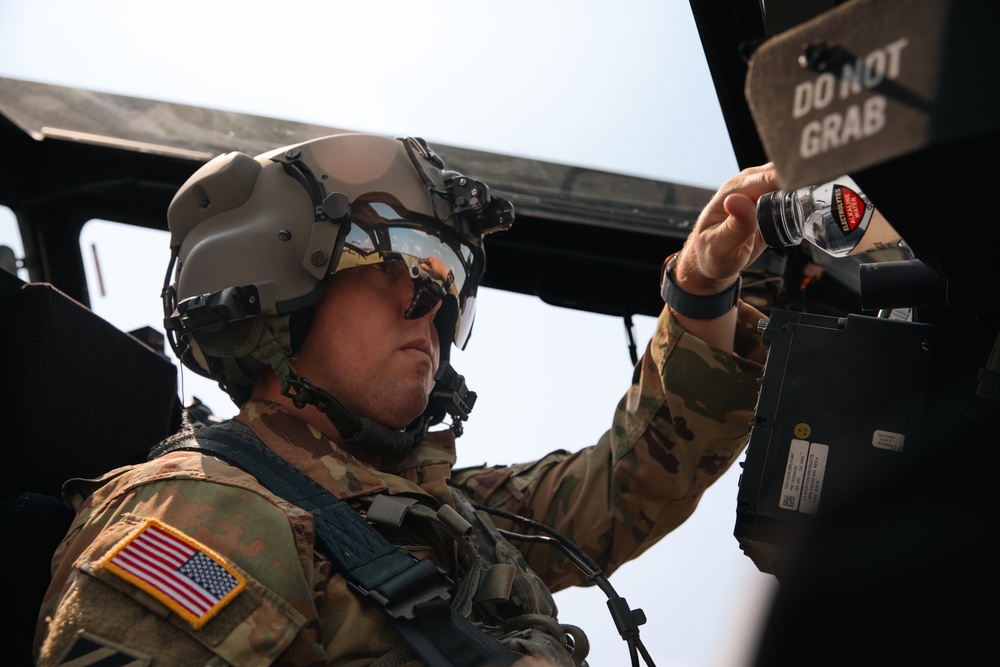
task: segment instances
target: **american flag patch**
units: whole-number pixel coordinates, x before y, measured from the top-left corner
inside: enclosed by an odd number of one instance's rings
[[[201,627],[232,600],[246,585],[245,579],[223,558],[202,544],[155,519],[148,519],[100,561],[99,566],[133,584],[162,602],[196,628]]]

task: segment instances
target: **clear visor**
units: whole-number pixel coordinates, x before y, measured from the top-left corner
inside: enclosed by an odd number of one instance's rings
[[[403,261],[406,265],[413,284],[413,298],[405,316],[412,319],[425,316],[440,302],[445,301],[437,316],[454,318],[454,343],[461,349],[465,348],[471,331],[475,313],[475,294],[484,266],[482,251],[458,240],[443,224],[420,215],[399,213],[392,205],[382,202],[359,201],[351,204],[351,224],[336,271],[390,261]]]

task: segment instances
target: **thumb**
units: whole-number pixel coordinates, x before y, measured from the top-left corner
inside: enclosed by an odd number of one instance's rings
[[[740,269],[746,268],[764,251],[766,245],[760,233],[757,218],[755,200],[743,193],[734,193],[727,196],[724,201],[724,208],[728,215],[725,227],[727,241],[736,261],[740,264]]]
[[[734,193],[727,196],[723,203],[726,213],[730,216],[729,220],[732,231],[741,236],[745,236],[758,230],[755,201],[743,193]]]

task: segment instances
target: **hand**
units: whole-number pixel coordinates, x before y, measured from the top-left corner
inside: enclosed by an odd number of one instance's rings
[[[720,293],[733,285],[741,272],[757,259],[766,247],[756,220],[756,202],[759,197],[779,188],[775,171],[771,163],[746,169],[730,179],[719,189],[703,210],[680,252],[674,272],[675,283],[683,290],[694,295],[711,295]],[[674,313],[676,320],[686,331],[723,350],[732,352],[739,310],[735,308],[722,316],[712,319],[693,319]]]
[[[749,266],[767,247],[760,233],[756,218],[756,202],[759,197],[780,187],[772,163],[759,166],[747,168],[728,180],[717,192],[703,210],[682,249],[674,273],[675,281],[682,290],[695,295],[710,295],[722,292],[735,282],[740,272]]]

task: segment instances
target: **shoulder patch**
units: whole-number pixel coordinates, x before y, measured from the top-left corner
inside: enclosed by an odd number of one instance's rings
[[[196,628],[200,628],[241,592],[247,586],[244,577],[225,559],[204,545],[156,519],[147,519],[98,562],[99,567],[124,579],[157,599]]]

